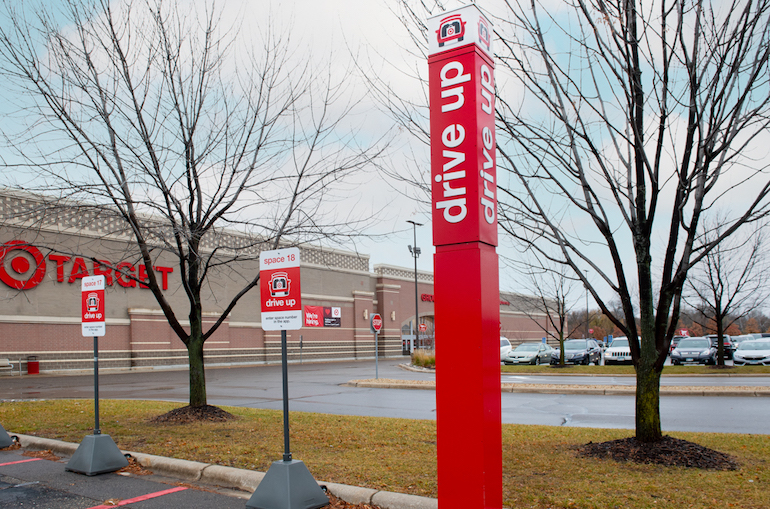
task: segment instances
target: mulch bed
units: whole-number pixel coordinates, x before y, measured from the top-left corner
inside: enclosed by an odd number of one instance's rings
[[[162,415],[153,418],[150,422],[157,423],[185,424],[199,421],[222,422],[238,418],[236,416],[217,407],[209,405],[197,406],[188,406],[183,407],[172,410]]]
[[[660,441],[649,443],[638,442],[634,437],[599,443],[590,442],[584,445],[575,447],[579,456],[601,458],[608,458],[618,461],[628,461],[638,463],[715,470],[736,470],[740,467],[735,457],[710,449],[688,441],[665,436]]]

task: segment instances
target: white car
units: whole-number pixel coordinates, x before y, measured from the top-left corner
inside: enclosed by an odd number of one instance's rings
[[[617,364],[632,364],[632,359],[630,350],[629,341],[626,337],[619,337],[614,339],[608,348],[604,352],[604,365]]]
[[[735,366],[744,365],[770,365],[770,338],[765,338],[761,339],[747,340],[741,342],[735,351],[733,357],[733,361]]]
[[[506,338],[501,336],[500,339],[500,358],[501,362],[506,358],[508,354],[512,349],[510,341]]]

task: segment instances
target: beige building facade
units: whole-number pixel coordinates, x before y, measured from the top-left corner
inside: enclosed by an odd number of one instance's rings
[[[37,363],[40,373],[74,372],[93,368],[93,339],[82,336],[80,320],[81,278],[101,274],[106,278],[106,336],[99,338],[99,357],[101,369],[151,369],[187,366],[187,349],[172,330],[150,290],[141,284],[146,270],[120,219],[108,210],[77,206],[60,206],[52,209],[49,203],[35,196],[6,191],[0,193],[0,357],[12,360],[16,371],[27,372],[30,360]],[[351,359],[374,359],[375,345],[369,326],[370,313],[381,313],[384,323],[377,349],[382,357],[403,356],[405,342],[412,337],[415,313],[414,269],[381,265],[369,266],[369,257],[359,253],[300,245],[302,302],[307,320],[303,329],[288,332],[289,360],[306,362]],[[206,342],[204,350],[206,366],[270,363],[280,362],[280,333],[261,330],[259,292],[256,287],[243,297],[214,334]],[[258,255],[251,240],[238,233],[224,233],[232,250],[255,251],[243,259],[218,268],[210,277],[203,308],[206,325],[214,324],[230,301],[259,271]],[[517,312],[520,295],[501,293],[501,334],[516,342],[539,339],[545,334],[530,314]],[[189,308],[175,258],[159,244],[152,268],[176,314],[182,319]],[[427,329],[418,336],[419,343],[429,346],[441,340],[433,335],[434,302],[432,273],[417,272],[419,320]],[[125,275],[135,275],[139,282]]]

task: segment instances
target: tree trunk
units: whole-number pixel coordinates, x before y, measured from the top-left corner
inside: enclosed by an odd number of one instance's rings
[[[723,324],[724,316],[721,314],[716,314],[715,317],[716,317],[717,347],[717,360],[716,364],[719,366],[725,366],[725,362],[724,335],[724,328]]]
[[[662,438],[661,424],[659,403],[660,389],[660,379],[661,373],[656,370],[653,363],[641,363],[637,368],[636,409],[636,439],[642,442],[655,442]]]
[[[189,378],[190,394],[189,405],[193,407],[207,405],[206,386],[205,380],[203,348],[204,341],[200,330],[202,323],[194,324],[190,324],[192,329],[189,342],[187,346],[189,363]],[[197,334],[193,333],[197,328]]]
[[[642,442],[654,442],[660,440],[662,436],[659,401],[660,391],[660,378],[661,372],[655,368],[659,355],[657,348],[655,318],[654,294],[651,269],[652,265],[652,260],[649,254],[650,250],[649,237],[639,236],[635,240],[637,251],[637,269],[638,273],[640,314],[639,326],[640,336],[639,341],[640,345],[639,358],[635,365],[637,382],[636,393],[636,439]]]

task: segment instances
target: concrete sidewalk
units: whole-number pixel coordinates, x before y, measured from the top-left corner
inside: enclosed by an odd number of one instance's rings
[[[234,488],[252,494],[264,477],[265,473],[212,464],[176,459],[129,451],[121,451],[125,454],[130,454],[141,466],[155,474],[185,481],[226,488]],[[319,481],[319,485],[326,486],[328,492],[340,499],[352,504],[367,504],[377,506],[383,509],[438,509],[437,499]],[[18,437],[19,443],[26,450],[51,450],[54,454],[71,457],[80,444],[77,444],[15,433],[8,431],[9,435]]]

